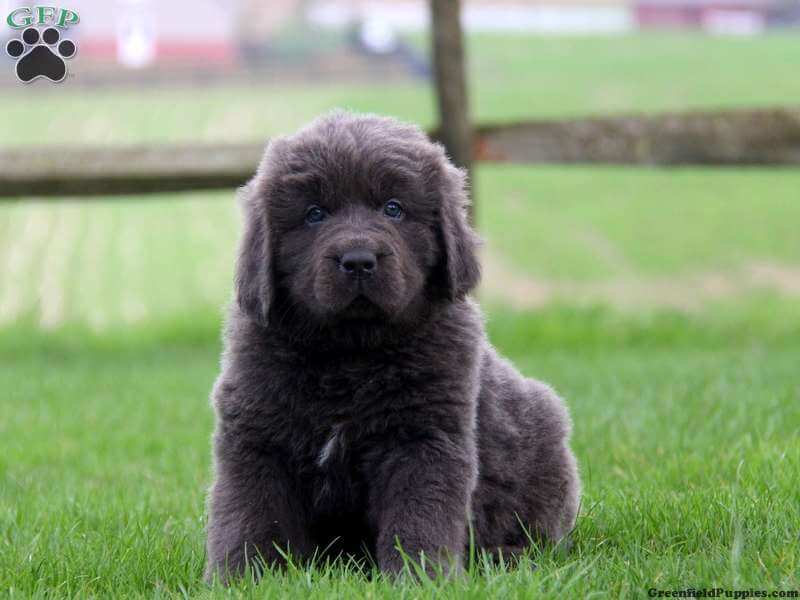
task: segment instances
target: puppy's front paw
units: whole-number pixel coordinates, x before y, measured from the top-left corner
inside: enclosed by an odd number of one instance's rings
[[[418,579],[425,577],[430,579],[449,578],[463,572],[461,556],[446,549],[437,550],[427,552],[423,551],[408,551],[397,545],[391,552],[387,552],[380,556],[378,561],[381,571],[386,574],[397,577],[412,577]]]

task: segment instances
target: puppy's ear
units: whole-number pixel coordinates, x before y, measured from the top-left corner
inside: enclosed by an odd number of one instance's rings
[[[477,256],[478,237],[469,224],[467,218],[467,211],[469,203],[466,187],[466,174],[448,162],[443,166],[440,205],[440,224],[443,249],[443,272],[447,296],[451,299],[461,298],[471,291],[480,281],[480,266]]]
[[[261,173],[239,190],[239,200],[242,210],[243,230],[236,267],[235,284],[237,304],[244,313],[263,326],[267,326],[269,310],[273,293],[272,253],[265,205],[260,184]]]

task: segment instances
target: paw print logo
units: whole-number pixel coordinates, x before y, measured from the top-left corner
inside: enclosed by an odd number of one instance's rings
[[[12,38],[6,45],[6,53],[13,58],[17,59],[15,70],[18,78],[23,82],[27,83],[39,77],[43,77],[55,82],[63,81],[67,74],[67,68],[64,59],[72,58],[77,50],[75,43],[68,39],[61,39],[61,34],[57,28],[49,27],[41,33],[34,27],[29,27],[23,31],[21,40]]]

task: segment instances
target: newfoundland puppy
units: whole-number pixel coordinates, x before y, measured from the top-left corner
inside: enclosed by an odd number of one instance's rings
[[[580,488],[575,459],[568,445],[571,422],[561,399],[544,383],[522,377],[488,342],[478,306],[467,296],[480,280],[475,234],[468,224],[464,173],[450,163],[442,147],[429,141],[419,128],[387,118],[338,112],[320,118],[295,135],[272,140],[254,178],[242,190],[244,226],[235,277],[236,297],[228,315],[221,372],[212,393],[217,419],[214,441],[215,477],[209,498],[207,579],[236,577],[249,565],[258,571],[292,557],[353,556],[372,561],[386,574],[403,569],[404,554],[433,572],[457,570],[469,545],[508,557],[519,553],[534,540],[557,541],[570,531],[576,518]]]

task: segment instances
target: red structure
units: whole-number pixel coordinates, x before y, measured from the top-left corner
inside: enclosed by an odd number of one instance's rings
[[[638,0],[634,5],[634,17],[639,29],[701,29],[714,33],[745,34],[756,34],[769,27],[795,24],[792,11],[787,10],[788,4],[779,0]]]

